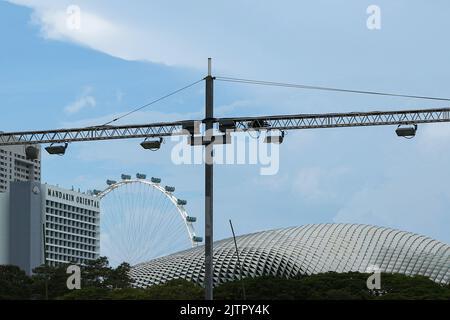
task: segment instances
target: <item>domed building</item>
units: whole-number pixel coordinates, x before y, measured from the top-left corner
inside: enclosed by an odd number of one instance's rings
[[[438,283],[448,284],[450,280],[450,245],[437,241],[425,236],[389,228],[357,224],[313,224],[302,226],[259,232],[236,237],[242,266],[239,265],[233,238],[228,238],[214,243],[214,285],[238,279],[242,277],[254,277],[268,275],[286,277],[293,277],[299,274],[314,274],[332,271],[337,272],[347,272],[351,271],[368,272],[374,266],[383,272],[410,275],[423,275]],[[156,284],[160,284],[173,279],[181,278],[202,285],[204,280],[204,247],[200,246],[133,266],[131,273],[137,287],[145,287]]]

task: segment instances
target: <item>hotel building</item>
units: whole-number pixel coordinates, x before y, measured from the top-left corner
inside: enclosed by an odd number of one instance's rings
[[[0,264],[12,264],[21,267],[27,274],[31,274],[34,268],[45,263],[52,265],[63,263],[71,263],[82,264],[99,257],[100,241],[100,209],[99,200],[88,194],[31,181],[24,182],[11,182],[9,191],[0,198],[0,209],[3,208],[3,213],[0,222],[0,227],[4,232],[3,237],[7,244],[0,247]]]

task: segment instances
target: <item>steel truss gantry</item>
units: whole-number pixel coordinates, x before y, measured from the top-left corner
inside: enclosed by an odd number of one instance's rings
[[[394,111],[380,111],[337,113],[313,114],[284,115],[251,117],[242,117],[220,118],[213,119],[214,123],[219,124],[232,123],[234,128],[229,130],[236,132],[254,130],[285,130],[304,129],[327,128],[393,125],[404,125],[428,123],[450,122],[450,108],[437,108],[433,109],[425,109]],[[182,120],[184,121],[154,123],[137,125],[97,126],[78,128],[0,133],[0,145],[24,145],[48,143],[65,143],[87,141],[95,141],[121,139],[163,137],[174,135],[184,135],[188,133],[182,129],[193,123],[202,123],[206,120]]]

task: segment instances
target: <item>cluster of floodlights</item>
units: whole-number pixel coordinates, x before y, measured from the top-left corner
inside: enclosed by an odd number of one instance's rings
[[[267,121],[260,119],[256,119],[247,123],[248,130],[258,130],[266,128],[267,134],[264,139],[264,143],[280,144],[284,142],[285,132],[276,130],[281,134],[276,134],[274,130],[270,130],[270,125]],[[411,125],[399,125],[396,130],[397,136],[410,139],[415,137],[418,127],[416,123]],[[146,139],[140,144],[145,150],[158,151],[164,141],[161,137],[157,139]],[[68,143],[60,144],[52,144],[44,149],[51,155],[64,155],[68,146]],[[234,120],[225,119],[219,121],[219,131],[223,133],[227,133],[236,129],[236,124]],[[194,121],[186,123],[182,125],[184,130],[188,130],[191,136],[199,132],[199,126]],[[33,150],[29,150],[30,155]]]

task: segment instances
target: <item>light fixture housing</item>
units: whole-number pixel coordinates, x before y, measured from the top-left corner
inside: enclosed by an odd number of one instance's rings
[[[400,125],[397,127],[396,132],[397,136],[411,139],[412,138],[416,135],[417,130],[417,126],[415,123],[414,125],[405,127],[403,127]]]
[[[281,135],[273,135],[269,133],[265,138],[264,141],[264,143],[280,144],[283,143],[285,134],[283,130],[281,133]]]
[[[163,138],[159,138],[158,140],[145,140],[140,144],[142,148],[147,149],[145,150],[150,150],[154,151],[159,150],[163,141]]]
[[[222,119],[224,120],[219,120],[219,131],[226,133],[230,131],[234,131],[236,128],[236,124],[234,120],[226,119]]]
[[[68,144],[68,143],[63,144],[65,145],[55,145],[51,144],[51,145],[45,148],[45,149],[49,154],[54,155],[61,155],[61,156],[65,154]]]

